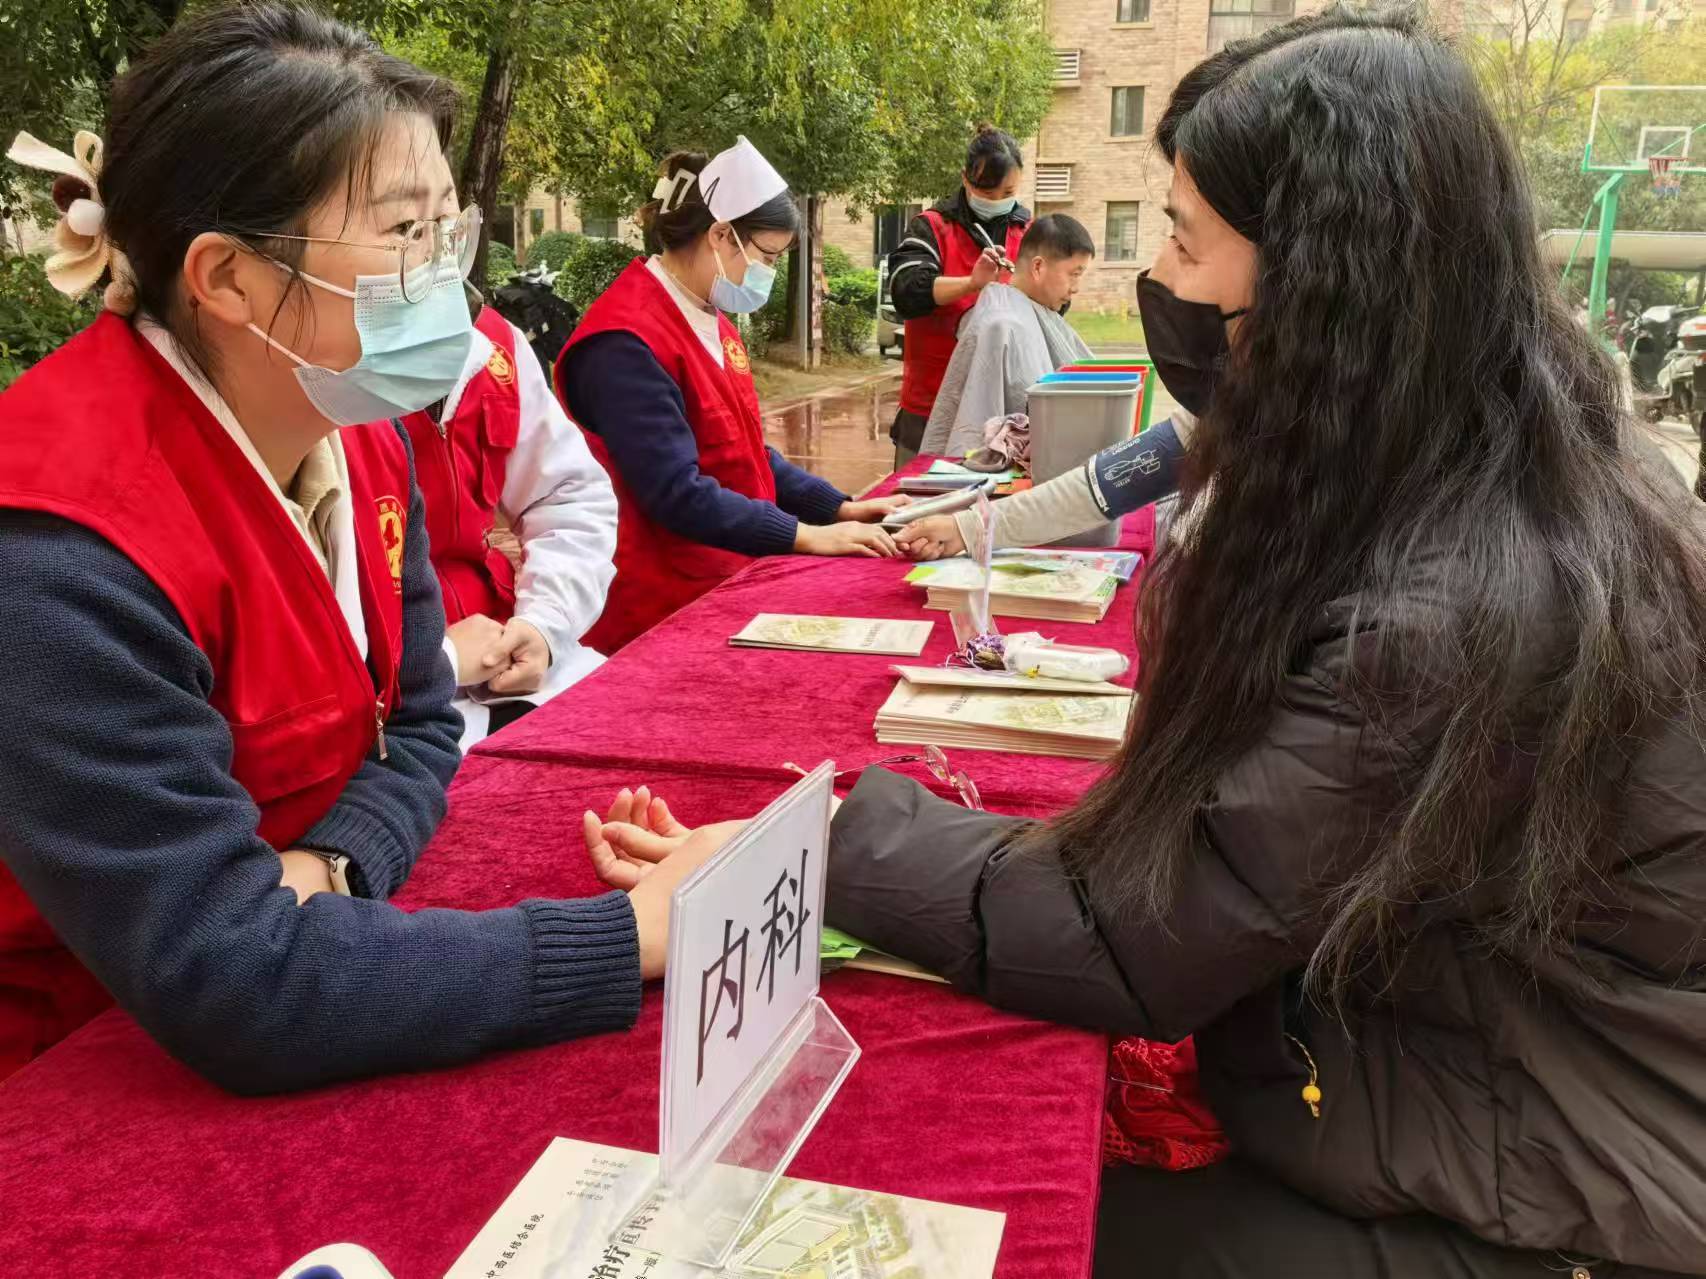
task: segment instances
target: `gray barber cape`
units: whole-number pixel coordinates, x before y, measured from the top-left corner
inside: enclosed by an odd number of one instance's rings
[[[977,301],[960,322],[956,346],[928,420],[920,452],[958,457],[983,445],[983,426],[988,419],[1026,410],[1026,390],[1042,376],[1070,362],[1090,356],[1090,349],[1062,317],[1030,300],[1025,294],[1010,285],[986,285]]]

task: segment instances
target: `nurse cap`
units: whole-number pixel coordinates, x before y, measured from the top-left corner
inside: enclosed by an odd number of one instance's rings
[[[788,183],[745,136],[740,136],[734,146],[714,156],[697,177],[702,197],[713,216],[720,222],[731,222],[752,212],[777,196],[788,192]]]

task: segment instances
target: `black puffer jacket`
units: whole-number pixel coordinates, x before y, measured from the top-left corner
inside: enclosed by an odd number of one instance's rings
[[[1043,1018],[1171,1041],[1195,1033],[1208,1096],[1238,1149],[1293,1187],[1351,1217],[1427,1212],[1459,1222],[1491,1242],[1706,1275],[1706,749],[1685,725],[1655,722],[1630,761],[1623,794],[1624,853],[1607,856],[1600,905],[1577,922],[1576,959],[1526,967],[1486,950],[1474,937],[1473,918],[1498,907],[1497,896],[1423,902],[1409,922],[1395,982],[1384,997],[1355,997],[1344,1024],[1299,996],[1299,973],[1320,937],[1322,892],[1345,878],[1428,764],[1446,707],[1424,701],[1381,728],[1362,720],[1343,693],[1352,663],[1369,663],[1375,626],[1405,625],[1436,605],[1424,576],[1402,608],[1352,629],[1348,602],[1325,608],[1313,630],[1309,660],[1289,677],[1261,742],[1225,774],[1201,815],[1202,845],[1164,928],[1092,903],[1053,857],[1014,851],[1015,821],[966,811],[893,774],[869,769],[834,820],[827,919],[840,928],[933,969],[998,1005]],[[1322,1117],[1315,1121],[1299,1095],[1308,1070],[1289,1033],[1306,1045],[1321,1069]],[[1538,618],[1516,669],[1539,672],[1548,666],[1545,618]],[[1519,814],[1532,780],[1518,767],[1503,790],[1506,811]],[[1386,672],[1382,687],[1431,688],[1428,671]]]

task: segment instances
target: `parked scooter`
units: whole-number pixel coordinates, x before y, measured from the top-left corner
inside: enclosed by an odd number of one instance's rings
[[[1670,353],[1678,344],[1679,330],[1683,322],[1700,315],[1700,307],[1660,305],[1646,309],[1638,318],[1627,321],[1620,333],[1620,343],[1629,357],[1632,380],[1638,395],[1649,398],[1658,394],[1658,373],[1669,364]]]
[[[500,314],[522,330],[548,378],[555,362],[578,322],[580,313],[573,304],[556,294],[553,287],[558,274],[541,264],[517,274],[494,292],[493,304]]]
[[[1699,433],[1703,431],[1703,420],[1706,416],[1706,316],[1697,316],[1680,322],[1676,344],[1671,350],[1656,378],[1660,416],[1680,417]]]

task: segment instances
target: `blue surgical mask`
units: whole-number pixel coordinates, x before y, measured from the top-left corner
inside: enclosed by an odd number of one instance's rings
[[[312,285],[354,300],[354,318],[362,354],[353,367],[340,371],[310,364],[251,323],[247,328],[298,364],[294,374],[311,404],[327,419],[342,427],[387,419],[422,409],[448,396],[458,382],[473,342],[473,327],[459,271],[429,262],[415,270],[426,279],[411,283],[410,293],[426,292],[419,302],[408,302],[398,275],[357,276],[353,291],[302,273]]]
[[[712,305],[726,313],[744,314],[755,312],[763,307],[769,299],[775,279],[775,269],[763,263],[751,261],[732,226],[731,232],[747,263],[742,282],[737,284],[728,279],[718,258],[718,276],[712,283],[709,299]]]
[[[968,190],[967,197],[968,206],[979,219],[988,220],[1006,216],[1012,213],[1017,204],[1016,197],[1008,197],[1004,199],[991,201],[972,194]]]

